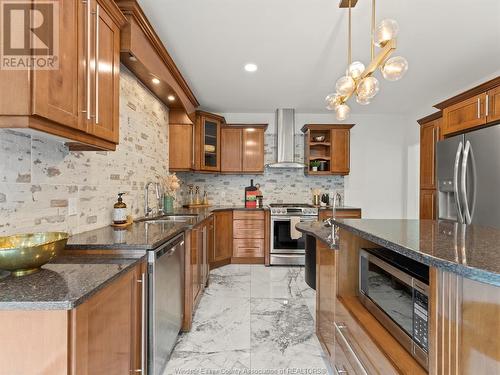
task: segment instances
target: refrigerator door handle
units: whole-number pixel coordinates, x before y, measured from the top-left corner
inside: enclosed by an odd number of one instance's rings
[[[463,144],[461,141],[457,149],[454,166],[454,173],[453,186],[455,198],[455,202],[457,210],[458,222],[460,223],[464,223],[464,217],[462,212],[459,194],[458,176],[460,160],[460,156],[462,155],[463,149]]]
[[[465,217],[465,224],[471,224],[474,209],[475,181],[474,170],[473,173],[473,201],[471,205],[469,205],[467,191],[467,173],[469,158],[469,153],[471,158],[473,158],[473,153],[471,144],[468,139],[464,150],[464,154],[462,162],[461,181],[461,189],[463,196],[464,207]],[[472,163],[472,164],[474,168],[474,163]]]

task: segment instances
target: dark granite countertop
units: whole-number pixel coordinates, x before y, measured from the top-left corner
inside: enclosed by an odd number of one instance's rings
[[[243,206],[212,206],[207,208],[190,209],[184,208],[176,209],[172,215],[193,215],[192,218],[177,222],[175,221],[163,223],[153,223],[145,221],[140,221],[134,222],[131,226],[126,229],[120,229],[109,226],[85,232],[71,236],[66,246],[66,250],[105,249],[142,250],[148,250],[156,248],[160,246],[178,234],[195,226],[200,223],[208,217],[215,211],[234,210],[266,210],[267,208],[248,209]]]
[[[89,257],[59,257],[54,262],[44,265],[41,271],[31,275],[20,277],[12,277],[6,272],[2,274],[0,270],[0,310],[69,310],[75,308],[124,273],[141,261],[143,257],[132,259],[101,257],[97,258]]]
[[[360,237],[423,263],[485,283],[500,286],[500,230],[472,225],[465,226],[445,221],[421,220],[352,219],[338,219],[334,221],[337,226],[351,232]],[[297,225],[297,229],[305,233],[313,236],[332,246],[331,236],[332,230],[319,222],[301,223]]]

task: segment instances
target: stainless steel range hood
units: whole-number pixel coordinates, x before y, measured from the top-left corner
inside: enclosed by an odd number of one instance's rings
[[[276,141],[276,161],[267,165],[270,168],[285,168],[289,169],[294,168],[305,168],[305,164],[298,162],[295,158],[295,113],[294,109],[278,109],[276,112],[276,126],[277,130]]]

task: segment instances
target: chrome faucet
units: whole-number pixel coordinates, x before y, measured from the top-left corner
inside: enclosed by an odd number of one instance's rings
[[[159,214],[163,213],[163,206],[161,202],[161,199],[160,184],[156,182],[148,181],[145,186],[144,197],[145,195],[145,202],[144,206],[145,212],[145,217],[148,217],[155,213],[153,207],[152,209],[149,205],[149,190],[150,186],[154,184],[155,186],[155,190],[157,201],[157,209]]]

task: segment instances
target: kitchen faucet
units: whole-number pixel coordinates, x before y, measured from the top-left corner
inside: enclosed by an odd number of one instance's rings
[[[157,182],[148,181],[145,186],[144,197],[145,195],[145,203],[144,207],[145,211],[145,217],[148,217],[155,213],[153,208],[149,207],[149,187],[154,184],[155,186],[155,190],[157,201],[157,206],[158,214],[163,214],[163,206],[161,200],[160,184]]]

